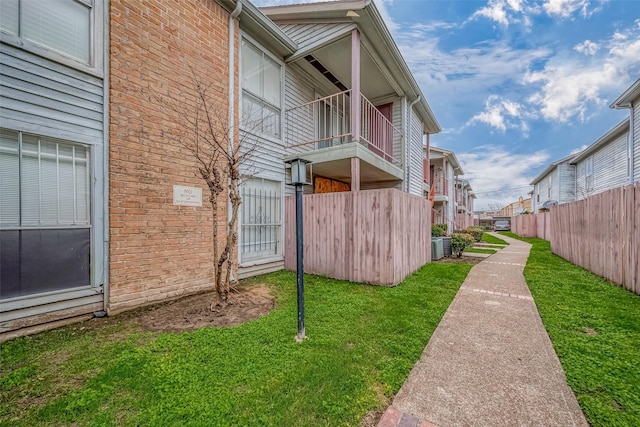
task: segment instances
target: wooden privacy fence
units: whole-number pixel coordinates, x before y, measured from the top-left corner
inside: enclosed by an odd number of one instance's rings
[[[515,221],[514,233],[524,237],[540,237],[550,241],[552,252],[567,260],[615,283],[639,295],[640,292],[640,183],[610,190],[577,202],[555,206],[540,221],[540,214],[535,215],[535,220],[525,220],[519,225],[519,216]],[[539,235],[526,236],[533,229],[528,221],[534,221],[538,231],[540,222],[550,223],[550,232],[543,237]]]
[[[528,238],[535,237],[549,241],[551,233],[551,225],[550,212],[543,212],[545,213],[520,215],[511,218],[511,227],[513,232],[519,236]]]
[[[431,259],[431,208],[428,200],[393,189],[350,192],[303,195],[304,237],[304,267],[306,273],[317,274],[350,281],[391,286],[396,285]],[[296,270],[295,197],[287,197],[285,201],[285,269]]]

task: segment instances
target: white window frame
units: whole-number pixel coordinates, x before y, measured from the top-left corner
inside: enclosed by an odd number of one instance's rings
[[[24,134],[67,145],[82,146],[87,150],[86,160],[87,164],[87,176],[88,180],[87,187],[87,221],[79,224],[62,224],[22,225],[22,212],[19,212],[20,220],[20,225],[6,225],[0,226],[0,230],[42,230],[65,229],[88,229],[90,236],[90,254],[89,276],[90,282],[87,286],[77,287],[24,295],[0,300],[0,314],[13,310],[18,310],[28,307],[42,307],[46,304],[53,303],[60,303],[62,307],[69,308],[75,306],[74,298],[92,298],[94,302],[103,302],[103,296],[97,297],[102,294],[102,277],[97,271],[101,272],[104,267],[101,249],[96,247],[96,231],[95,224],[96,220],[95,199],[93,180],[97,180],[95,166],[96,160],[96,150],[94,145],[73,141],[65,140],[32,132],[6,128],[1,129],[18,133],[18,156],[22,156],[21,149]],[[19,184],[22,180],[22,171],[19,170]]]
[[[59,51],[40,43],[32,41],[21,36],[20,24],[18,35],[16,35],[0,30],[0,41],[21,49],[31,52],[37,55],[85,72],[98,77],[103,77],[104,69],[102,58],[105,44],[104,39],[104,0],[67,0],[81,4],[89,8],[89,60],[86,62]]]
[[[284,141],[284,116],[285,104],[284,93],[285,65],[283,61],[273,55],[254,39],[244,33],[241,38],[240,49],[239,73],[240,77],[240,100],[239,104],[240,116],[240,121],[239,126],[242,131],[278,142]],[[242,87],[243,66],[242,68],[243,58],[242,45],[246,42],[262,54],[264,58],[267,57],[280,66],[280,107],[276,106],[265,99],[260,95],[252,92]],[[250,97],[266,105],[267,107],[278,111],[278,131],[276,135],[258,130],[254,127],[248,126],[245,119],[244,104],[244,99],[245,93]]]

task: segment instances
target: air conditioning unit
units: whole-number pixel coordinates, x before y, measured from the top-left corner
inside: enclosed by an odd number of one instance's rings
[[[443,258],[443,242],[442,238],[432,238],[431,244],[432,256],[432,260],[438,260],[442,258]]]
[[[443,256],[448,257],[452,256],[451,239],[451,237],[442,237],[443,251]]]

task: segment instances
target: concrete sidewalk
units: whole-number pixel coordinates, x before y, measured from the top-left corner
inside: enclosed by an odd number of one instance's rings
[[[473,267],[407,380],[380,421],[379,427],[451,426],[588,426],[572,392],[566,383],[565,377],[522,274],[530,251],[530,244],[502,236],[498,236],[511,244]]]

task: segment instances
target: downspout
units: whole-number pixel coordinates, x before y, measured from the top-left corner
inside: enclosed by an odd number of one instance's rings
[[[235,8],[229,16],[229,21],[228,25],[229,37],[228,36],[229,44],[228,48],[229,54],[229,59],[228,82],[229,86],[228,109],[228,150],[230,155],[233,155],[235,132],[235,104],[236,100],[235,91],[235,21],[242,11],[242,1],[238,0]],[[227,221],[230,221],[232,213],[229,208]],[[231,282],[235,281],[232,268],[231,277]],[[238,265],[240,261],[239,256],[240,251],[238,251]],[[239,227],[239,222],[237,226]]]
[[[229,67],[228,75],[229,83],[228,125],[229,151],[231,154],[232,152],[234,144],[235,130],[235,52],[235,20],[240,14],[242,10],[242,1],[238,0],[235,8],[229,16]]]
[[[405,136],[407,140],[405,144],[407,147],[406,159],[407,167],[406,192],[410,194],[410,183],[411,155],[411,145],[412,141],[411,136],[411,124],[412,118],[413,106],[421,100],[421,96],[419,94],[414,101],[410,103],[408,110],[408,120],[406,120],[407,125],[407,129],[405,131]]]
[[[110,301],[110,213],[109,208],[110,186],[109,178],[110,174],[109,154],[110,134],[109,128],[110,124],[110,59],[109,55],[110,43],[110,5],[108,4],[103,6],[103,32],[107,32],[107,34],[101,34],[104,40],[102,54],[104,70],[103,87],[104,98],[103,99],[103,115],[104,119],[103,128],[103,200],[102,213],[104,214],[103,227],[103,272],[102,276],[103,284],[103,312],[108,314]]]

